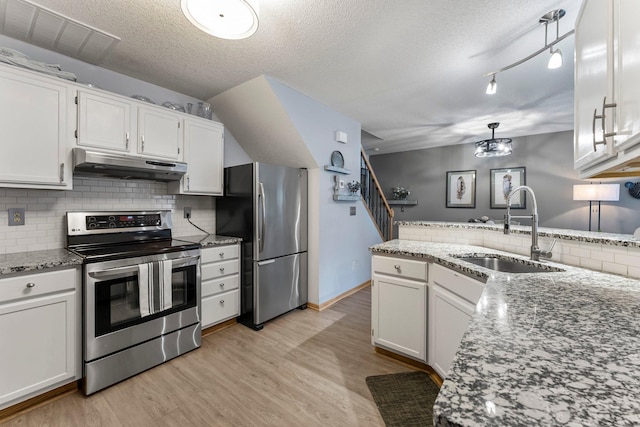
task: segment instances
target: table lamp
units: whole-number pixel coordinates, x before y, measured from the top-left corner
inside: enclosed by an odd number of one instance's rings
[[[619,201],[620,188],[620,184],[581,184],[573,186],[573,201],[589,201],[589,231],[591,231],[592,215],[592,206],[593,202],[598,202],[598,224],[597,231],[601,231],[601,201]]]

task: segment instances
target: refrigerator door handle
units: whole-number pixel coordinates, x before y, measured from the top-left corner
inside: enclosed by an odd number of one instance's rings
[[[259,247],[259,252],[263,252],[264,248],[265,227],[266,217],[265,194],[264,187],[262,181],[259,184],[259,195],[261,202],[262,211],[261,213]]]
[[[275,260],[273,259],[269,260],[267,260],[258,262],[256,263],[260,266],[271,264],[275,262]]]

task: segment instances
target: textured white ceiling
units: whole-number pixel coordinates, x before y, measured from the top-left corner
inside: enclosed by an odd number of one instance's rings
[[[559,25],[561,34],[573,29],[581,0],[288,0],[260,0],[260,25],[256,34],[245,40],[224,40],[215,38],[193,27],[181,13],[180,0],[34,0],[40,5],[121,38],[120,42],[99,65],[201,99],[208,99],[264,73],[362,123],[364,147],[371,152],[383,153],[470,142],[490,137],[489,122],[501,122],[495,137],[511,137],[573,129],[573,35],[558,44],[564,55],[565,66],[557,70],[546,70],[547,53],[498,76],[498,94],[489,97],[484,92],[489,79],[482,75],[521,59],[544,45],[544,29],[537,20],[549,10],[563,8],[568,12]]]

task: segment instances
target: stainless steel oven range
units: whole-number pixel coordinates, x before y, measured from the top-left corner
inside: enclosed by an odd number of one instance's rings
[[[171,211],[147,211],[143,212],[67,212],[67,248],[83,258],[83,391],[88,395],[196,348],[201,344],[200,305],[200,248],[198,244],[171,239]]]

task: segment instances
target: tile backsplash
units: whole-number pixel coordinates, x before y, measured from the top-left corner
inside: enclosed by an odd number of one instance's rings
[[[66,228],[65,215],[67,211],[145,210],[172,210],[173,234],[175,237],[203,234],[183,218],[183,208],[187,206],[192,208],[192,222],[211,233],[215,233],[215,198],[210,196],[167,195],[167,184],[163,182],[93,178],[75,178],[73,184],[74,189],[70,191],[0,188],[0,254],[62,248],[66,246]],[[25,208],[26,225],[8,227],[8,208]]]

